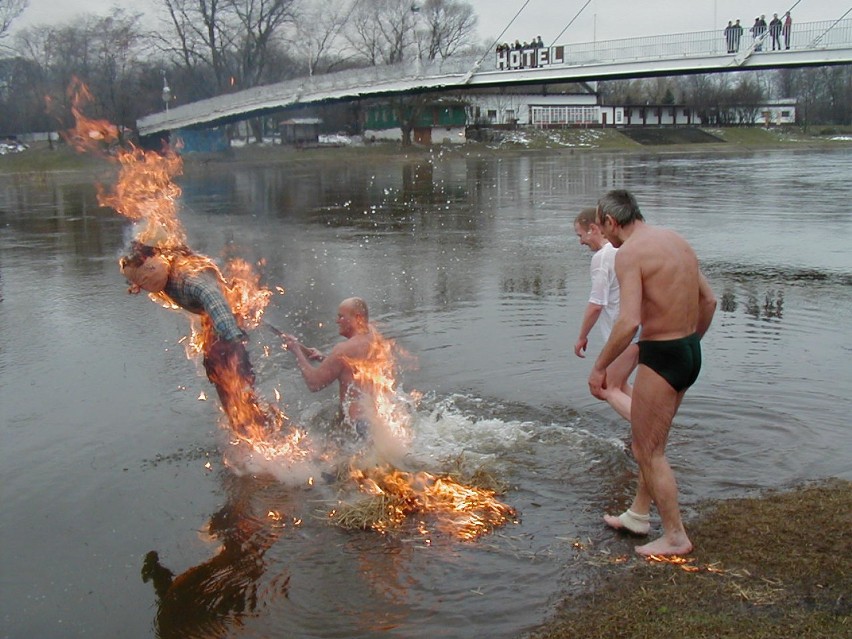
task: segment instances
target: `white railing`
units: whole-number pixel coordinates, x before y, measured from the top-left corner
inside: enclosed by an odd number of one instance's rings
[[[295,79],[250,89],[172,108],[170,112],[161,112],[140,118],[137,124],[142,128],[159,130],[226,117],[233,117],[242,113],[280,107],[283,99],[287,102],[311,101],[361,93],[365,90],[394,83],[406,83],[406,91],[428,86],[451,88],[458,80],[445,81],[447,75],[463,75],[466,79],[476,72],[493,72],[497,70],[497,54],[493,51],[483,55],[455,56],[443,61],[426,62],[417,60],[398,64],[365,68]],[[738,53],[729,54],[723,30],[696,32],[560,45],[564,53],[564,61],[558,65],[551,64],[547,68],[564,68],[600,64],[730,55],[733,61],[747,57],[754,40],[745,28]],[[852,48],[852,19],[794,24],[790,41],[791,50],[808,51]],[[787,51],[771,52],[768,35],[763,42],[762,51],[751,55],[785,55]],[[507,75],[516,72],[507,69]]]
[[[723,28],[716,31],[704,31],[571,44],[567,43],[557,46],[564,46],[564,66],[572,66],[618,62],[669,59],[723,55],[728,55],[727,43]],[[852,46],[852,19],[837,21],[824,21],[795,24],[791,28],[790,50],[816,50],[836,48],[847,48]],[[739,44],[740,51],[750,47],[754,41],[748,25],[743,25],[743,34]],[[771,40],[767,30],[762,45],[762,53],[771,52]],[[482,70],[496,70],[496,53],[490,56],[490,64],[483,63]],[[785,42],[782,34],[781,43]]]

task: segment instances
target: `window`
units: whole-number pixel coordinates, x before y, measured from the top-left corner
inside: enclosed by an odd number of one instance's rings
[[[494,122],[497,118],[497,113],[496,109],[489,109],[487,112],[487,116],[488,120]]]
[[[530,106],[531,114],[531,123],[535,126],[541,127],[549,125],[563,125],[596,124],[599,122],[599,107],[583,106]]]

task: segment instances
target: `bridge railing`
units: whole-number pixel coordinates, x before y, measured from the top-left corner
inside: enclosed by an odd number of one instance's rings
[[[727,47],[722,31],[696,32],[561,45],[565,47],[565,66],[699,56],[727,54]],[[291,91],[296,94],[342,91],[403,81],[418,77],[424,78],[467,73],[475,68],[479,71],[496,71],[496,54],[490,53],[483,58],[481,54],[477,55],[454,56],[447,59],[429,62],[416,60],[393,65],[377,66],[290,80],[276,84],[277,91]],[[791,49],[804,49],[846,47],[852,46],[852,19],[836,23],[828,21],[794,24],[791,40]],[[752,39],[746,30],[740,47],[750,46]],[[768,37],[762,46],[765,52],[769,43]],[[264,87],[258,87],[259,92],[263,93]]]
[[[200,115],[206,111],[222,118],[290,103],[298,103],[303,97],[307,101],[334,99],[337,95],[349,97],[365,93],[365,89],[379,89],[366,92],[379,95],[384,88],[390,93],[395,92],[394,83],[405,84],[405,90],[430,87],[448,89],[459,80],[447,80],[447,76],[460,76],[464,78],[478,72],[497,71],[497,54],[492,51],[482,55],[454,56],[446,60],[429,62],[416,60],[400,64],[365,68],[295,79],[244,90],[238,94],[219,96],[195,103],[175,107],[168,111],[140,118],[137,124],[142,129],[192,124],[205,120]],[[738,54],[729,54],[723,30],[719,30],[560,45],[564,50],[564,62],[550,67],[572,67],[610,63],[705,57],[709,55],[748,57],[748,48],[754,43],[751,35],[745,29]],[[791,49],[806,51],[852,48],[852,19],[838,21],[828,21],[794,24],[791,37]],[[763,41],[763,51],[754,55],[786,55],[786,51],[771,53],[769,39]],[[513,74],[518,71],[508,70],[499,73]]]
[[[566,43],[556,46],[564,46],[564,66],[571,66],[631,61],[641,61],[728,54],[728,47],[723,28],[716,31],[703,31],[580,43]],[[791,30],[790,49],[807,50],[849,47],[852,42],[852,19],[837,21],[824,21],[793,24]],[[740,50],[752,45],[753,39],[749,25],[743,25],[743,34],[739,44]],[[484,60],[480,70],[496,70],[496,53]],[[771,40],[767,30],[762,46],[762,52],[771,52]],[[783,34],[780,43],[785,43]]]

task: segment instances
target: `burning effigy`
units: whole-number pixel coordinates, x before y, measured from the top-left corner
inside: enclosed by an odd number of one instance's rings
[[[182,191],[173,179],[182,173],[182,160],[174,149],[167,147],[158,152],[144,150],[121,140],[119,128],[106,121],[87,118],[82,109],[92,98],[84,84],[76,80],[68,90],[76,127],[65,133],[65,139],[79,151],[101,154],[120,165],[116,182],[111,189],[98,184],[98,203],[114,210],[134,223],[133,236],[125,255],[120,258],[118,265],[130,284],[129,293],[145,291],[152,300],[167,308],[188,311],[192,333],[183,341],[188,357],[202,357],[206,375],[215,388],[233,438],[251,444],[264,444],[265,454],[269,453],[271,439],[279,435],[288,418],[275,404],[263,401],[255,391],[255,376],[246,347],[248,332],[258,326],[273,291],[260,284],[260,276],[244,259],[231,259],[221,270],[211,258],[194,252],[187,244],[185,232],[178,215],[177,203]],[[295,453],[302,434],[294,432],[288,435],[284,451]]]

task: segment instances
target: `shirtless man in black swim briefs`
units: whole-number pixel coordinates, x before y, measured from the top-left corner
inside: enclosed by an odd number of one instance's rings
[[[642,535],[649,533],[650,503],[656,504],[662,521],[663,536],[635,549],[641,556],[689,554],[693,548],[682,523],[675,477],[664,453],[671,424],[686,391],[697,379],[701,365],[700,339],[710,326],[716,307],[716,299],[706,279],[700,271],[697,258],[691,246],[676,232],[646,224],[634,197],[626,190],[613,190],[599,200],[597,222],[607,239],[618,249],[615,266],[621,290],[620,313],[590,375],[589,384],[591,393],[602,400],[606,383],[606,368],[629,344],[638,327],[642,325],[642,336],[639,342],[639,364],[633,388],[631,411],[632,450],[639,467],[638,488],[631,507],[620,516],[604,516],[607,525]]]

